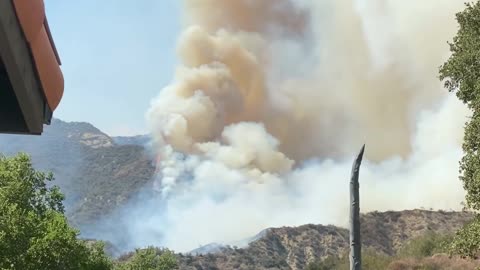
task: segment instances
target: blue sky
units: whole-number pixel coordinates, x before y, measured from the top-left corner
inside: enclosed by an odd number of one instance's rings
[[[63,98],[53,116],[67,121],[87,121],[111,135],[129,135],[146,133],[145,114],[151,101],[172,78],[176,61],[175,46],[180,30],[180,0],[83,0],[79,1],[45,0],[46,10],[52,34],[62,61],[62,69],[65,79],[65,90]]]

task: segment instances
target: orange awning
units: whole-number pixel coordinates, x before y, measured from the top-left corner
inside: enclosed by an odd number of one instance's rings
[[[62,72],[60,68],[61,63],[53,41],[50,32],[45,14],[45,6],[43,0],[13,0],[14,5],[17,16],[32,54],[39,79],[41,83],[42,89],[48,105],[53,112],[58,105],[63,95],[64,87],[64,80]]]

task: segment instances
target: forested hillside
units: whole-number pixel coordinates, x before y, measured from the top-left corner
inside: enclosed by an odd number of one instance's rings
[[[9,156],[14,155],[19,152],[24,152],[29,154],[36,169],[51,171],[55,177],[54,184],[60,187],[65,196],[66,213],[72,223],[82,227],[83,224],[88,224],[97,219],[110,213],[120,205],[124,203],[139,189],[151,180],[154,170],[151,158],[142,145],[133,144],[117,144],[115,140],[88,123],[80,122],[65,122],[55,118],[50,126],[46,126],[44,134],[40,136],[0,135],[0,153]]]

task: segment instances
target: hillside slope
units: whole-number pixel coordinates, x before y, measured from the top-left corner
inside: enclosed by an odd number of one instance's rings
[[[113,139],[90,124],[81,122],[65,122],[54,118],[51,125],[46,127],[43,136],[0,135],[0,153],[7,155],[12,155],[22,151],[31,155],[34,166],[38,169],[53,172],[55,176],[54,184],[58,185],[66,196],[65,204],[69,220],[74,224],[81,227],[100,217],[109,213],[125,202],[152,178],[154,167],[150,157],[142,146],[125,144],[119,145]]]
[[[260,269],[294,269],[305,269],[308,263],[334,255],[345,254],[348,250],[348,230],[334,226],[315,225],[310,224],[297,227],[286,227],[269,229],[264,232],[263,236],[249,244],[247,248],[241,249],[227,247],[215,253],[194,256],[190,255],[180,255],[181,269]],[[396,212],[375,212],[362,215],[361,219],[362,227],[362,240],[364,249],[372,249],[379,253],[393,255],[410,240],[428,232],[451,233],[473,218],[472,213],[462,212],[452,212],[416,210]]]
[[[118,136],[112,137],[113,141],[118,145],[138,145],[143,146],[147,145],[150,141],[150,139],[151,139],[149,135],[138,135],[134,136]]]

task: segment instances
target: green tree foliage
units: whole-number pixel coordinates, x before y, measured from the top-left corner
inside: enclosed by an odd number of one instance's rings
[[[349,262],[348,257],[344,256],[345,257],[340,258],[336,256],[330,256],[328,257],[322,261],[316,261],[308,264],[306,270],[329,270],[333,269],[344,270],[342,269],[348,270],[349,268]]]
[[[452,235],[433,233],[435,232],[428,232],[423,235],[419,237],[413,239],[400,249],[398,253],[399,257],[403,257],[422,258],[431,256],[436,254],[448,252],[448,246],[452,239]]]
[[[112,268],[111,261],[104,255],[102,243],[88,247],[85,242],[77,239],[78,231],[69,226],[64,215],[63,196],[57,187],[50,187],[46,184],[53,180],[53,175],[37,171],[33,168],[28,155],[21,154],[12,158],[0,157],[0,269],[20,269],[24,270],[37,269],[48,269],[52,270],[63,269],[107,270]]]
[[[137,249],[131,258],[124,264],[119,266],[118,270],[173,270],[178,268],[177,260],[173,252],[165,249],[160,249],[152,247],[149,247],[145,249]]]
[[[450,245],[450,251],[456,254],[460,254],[464,257],[476,258],[479,250],[480,244],[480,217],[475,217],[477,218],[468,224],[456,234],[453,240]]]
[[[480,210],[480,93],[480,0],[473,3],[468,3],[465,10],[457,14],[456,18],[459,24],[459,29],[450,46],[450,50],[452,54],[447,61],[440,69],[440,79],[445,80],[445,87],[452,92],[456,92],[457,97],[463,102],[472,110],[473,114],[469,122],[466,123],[463,149],[465,154],[460,163],[461,180],[467,193],[466,198],[466,207],[477,211]],[[461,255],[470,256],[480,249],[479,242],[480,231],[476,231],[480,226],[472,223],[456,236],[454,246],[456,251],[462,252]]]

